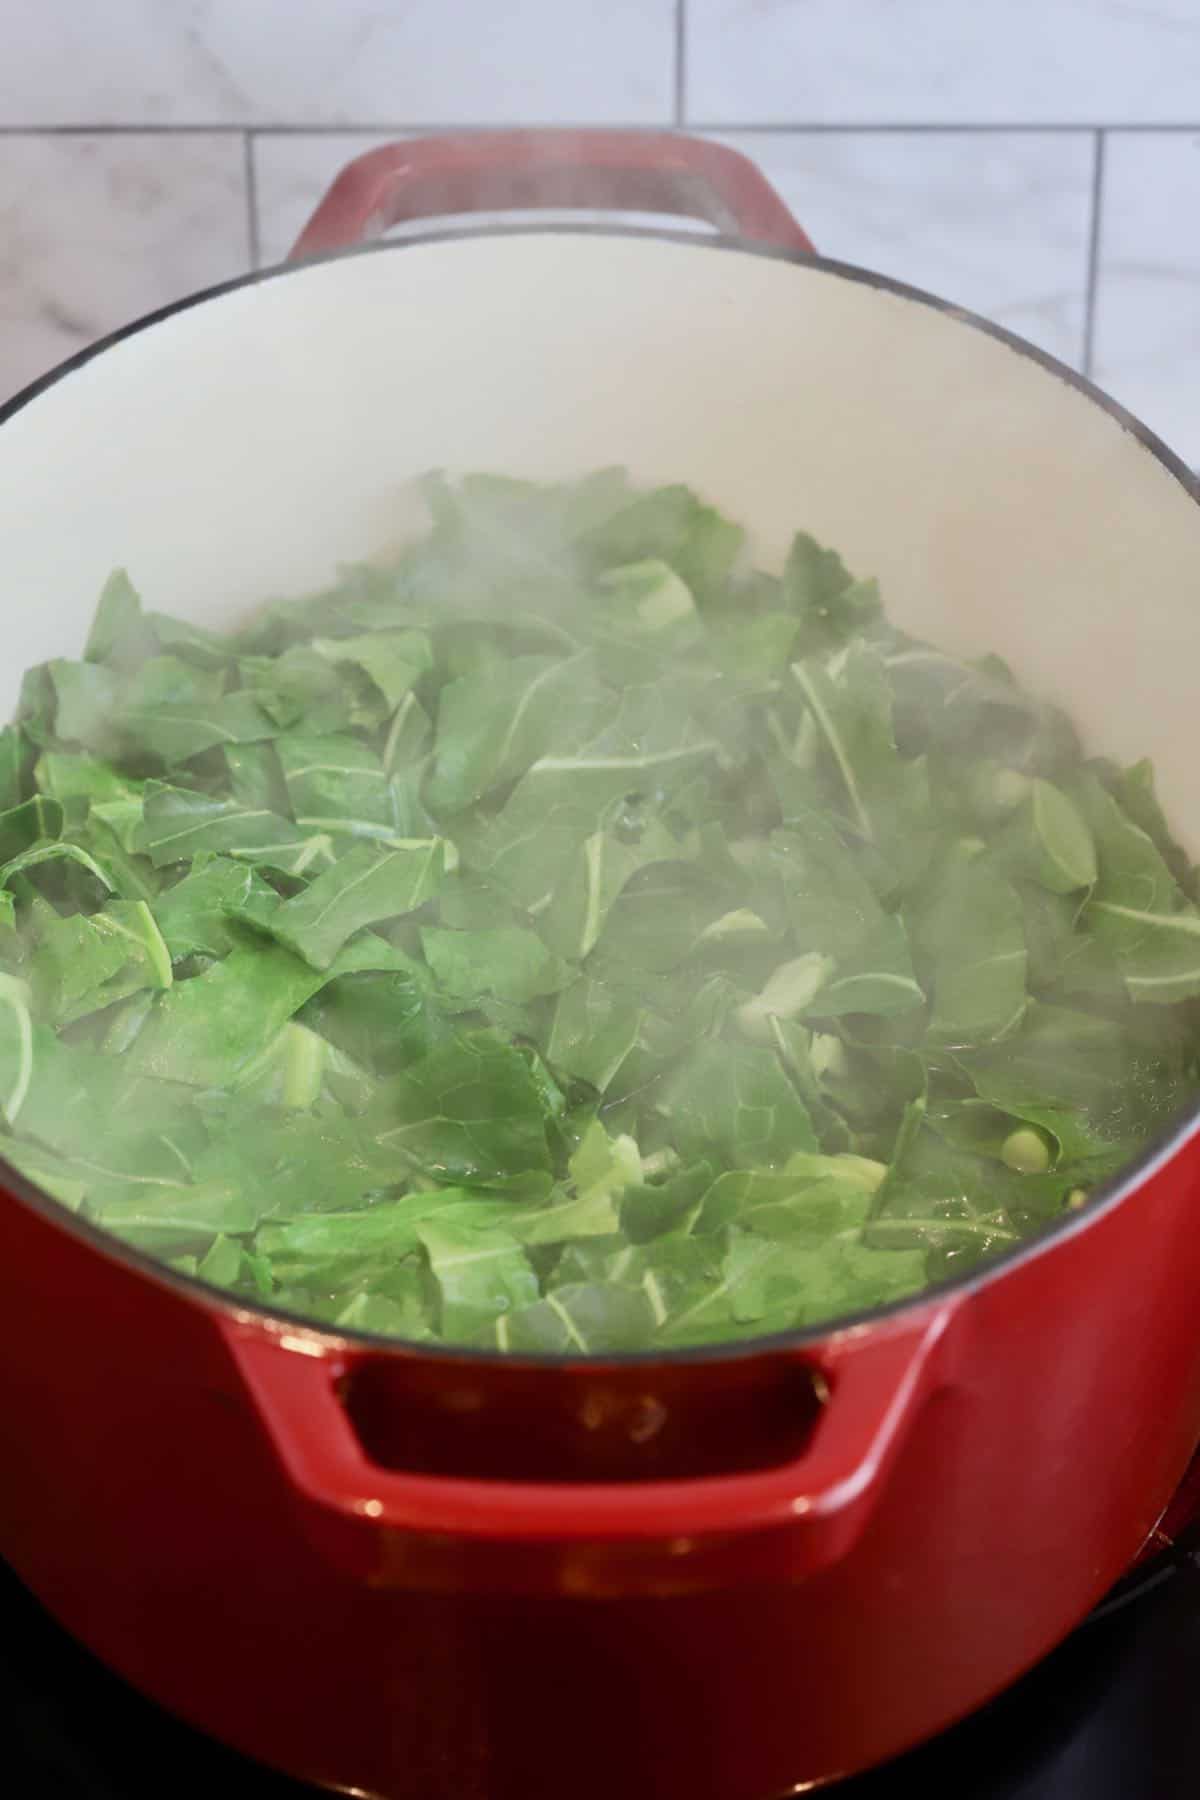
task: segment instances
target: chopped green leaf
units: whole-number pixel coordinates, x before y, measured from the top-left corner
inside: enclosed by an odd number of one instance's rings
[[[327,969],[348,939],[365,926],[400,917],[418,908],[438,891],[445,867],[445,840],[394,841],[388,849],[365,843],[357,844],[299,894],[284,902],[270,917],[268,930],[317,969]]]
[[[683,484],[643,492],[614,468],[553,485],[493,474],[425,478],[430,530],[388,558],[346,567],[318,594],[274,603],[229,635],[146,609],[123,571],[105,585],[83,655],[27,671],[15,723],[0,732],[0,1146],[20,1177],[181,1273],[334,1328],[507,1353],[602,1357],[786,1333],[892,1303],[1013,1247],[1078,1207],[1179,1119],[1200,1088],[1200,881],[1156,800],[1150,766],[1086,761],[1072,724],[992,655],[968,661],[907,637],[885,618],[877,584],[799,531],[778,574],[748,567],[744,531]]]

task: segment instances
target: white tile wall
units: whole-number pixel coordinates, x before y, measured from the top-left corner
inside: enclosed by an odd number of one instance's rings
[[[356,156],[379,145],[394,140],[395,134],[266,135],[254,138],[253,157],[260,261],[264,266],[283,260],[315,207],[337,173]]]
[[[654,121],[665,118],[673,90],[674,0],[0,0],[0,123],[349,124],[452,122]]]
[[[789,124],[972,123],[1171,123],[1193,119],[1200,104],[1200,6],[1193,0],[839,0],[687,0],[687,64],[689,116],[711,122],[765,120]]]
[[[759,159],[827,254],[883,269],[998,319],[1069,361],[1092,365],[1099,378],[1199,464],[1200,457],[1200,0],[506,0],[5,0],[0,0],[0,398],[99,332],[249,263],[282,257],[333,174],[354,152],[406,130],[513,123],[678,125],[727,136]]]
[[[1097,379],[1196,465],[1200,465],[1200,137],[1200,133],[1117,136],[1106,143],[1095,328],[1095,368]]]
[[[996,320],[1076,365],[1083,353],[1094,150],[1092,134],[908,133],[726,135],[727,140],[757,159],[823,254],[878,270],[934,292]]]
[[[250,246],[241,134],[175,134],[164,136],[132,133],[119,135],[15,136],[0,137],[0,398],[102,334],[166,302],[239,272],[246,266]]]

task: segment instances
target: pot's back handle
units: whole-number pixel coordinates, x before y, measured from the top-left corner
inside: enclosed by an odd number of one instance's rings
[[[343,168],[290,252],[293,259],[335,251],[374,237],[404,221],[474,212],[496,213],[516,209],[577,208],[688,216],[713,224],[723,233],[790,250],[812,253],[813,245],[771,184],[749,158],[718,142],[662,132],[611,130],[525,130],[451,134],[394,142],[361,155]]]
[[[951,1298],[865,1326],[845,1328],[796,1358],[825,1382],[829,1396],[803,1452],[775,1466],[691,1479],[597,1482],[548,1482],[461,1478],[381,1467],[368,1457],[341,1400],[346,1381],[376,1353],[301,1328],[268,1327],[262,1319],[229,1319],[222,1326],[229,1349],[283,1475],[321,1548],[350,1573],[378,1584],[600,1594],[692,1591],[732,1579],[799,1579],[845,1555],[862,1530],[921,1405],[941,1379],[938,1353],[959,1303]]]

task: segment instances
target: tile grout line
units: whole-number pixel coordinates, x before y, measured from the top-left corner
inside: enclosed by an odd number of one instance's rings
[[[257,270],[261,265],[261,250],[254,137],[256,133],[247,129],[243,134],[244,175],[247,217],[248,245],[251,269]]]
[[[1096,308],[1101,244],[1106,141],[1105,131],[1101,129],[1095,133],[1094,147],[1090,226],[1087,257],[1085,306],[1082,363],[1082,373],[1089,378],[1093,375]]]
[[[674,33],[674,95],[673,122],[676,127],[682,127],[686,117],[686,88],[687,66],[686,62],[687,30],[686,0],[675,0]]]
[[[217,135],[286,136],[380,135],[486,131],[502,129],[632,129],[666,133],[676,128],[673,123],[614,119],[601,122],[572,120],[540,121],[534,124],[468,121],[296,123],[252,123],[244,121],[158,124],[154,123],[0,124],[0,137]],[[1200,117],[1192,121],[1160,123],[1087,121],[901,122],[870,122],[694,120],[689,127],[696,132],[795,135],[1034,135],[1038,134],[1173,135],[1200,132]]]
[[[1198,132],[1200,124],[1193,121],[1154,122],[1085,120],[1069,121],[1046,120],[1036,121],[878,121],[872,122],[772,120],[696,120],[691,123],[692,130],[709,133],[797,135],[1053,135],[1105,133],[1111,135],[1177,135]]]

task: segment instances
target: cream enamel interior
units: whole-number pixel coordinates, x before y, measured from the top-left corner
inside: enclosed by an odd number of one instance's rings
[[[956,651],[999,650],[1030,685],[1067,705],[1095,751],[1155,758],[1163,802],[1178,831],[1200,852],[1200,713],[1193,692],[1200,655],[1200,508],[1179,480],[1116,419],[1061,377],[953,314],[825,268],[655,237],[523,233],[424,242],[303,268],[187,308],[107,349],[20,408],[0,429],[0,538],[7,603],[0,713],[11,713],[23,669],[49,656],[79,654],[100,582],[123,564],[151,606],[220,625],[268,598],[320,585],[340,562],[384,549],[412,526],[411,477],[435,466],[560,478],[619,461],[645,482],[687,481],[752,529],[759,559],[776,567],[797,525],[837,547],[857,573],[880,575],[889,612],[906,627]]]

